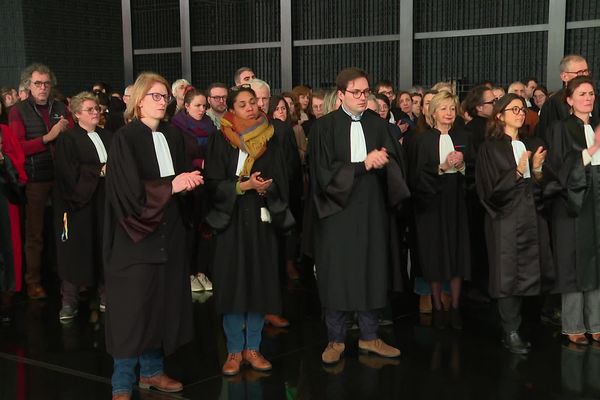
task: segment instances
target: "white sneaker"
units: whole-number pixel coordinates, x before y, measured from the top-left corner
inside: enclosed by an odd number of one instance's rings
[[[212,291],[213,289],[213,285],[212,283],[205,274],[201,273],[200,272],[197,276],[198,281],[200,282],[204,289],[204,290],[208,291]]]
[[[191,291],[194,292],[201,292],[205,290],[204,286],[202,284],[196,276],[192,275],[191,277],[190,275],[191,287]]]

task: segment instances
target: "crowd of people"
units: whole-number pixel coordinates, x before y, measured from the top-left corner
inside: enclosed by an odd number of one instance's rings
[[[355,316],[360,332],[358,350],[389,358],[400,357],[400,349],[381,340],[378,331],[392,291],[410,290],[419,295],[419,313],[431,313],[434,328],[462,329],[461,297],[497,303],[503,334],[502,343],[511,353],[529,354],[532,344],[520,335],[522,298],[540,295],[542,318],[560,324],[566,339],[579,347],[600,341],[600,136],[598,100],[585,58],[569,54],[560,63],[562,89],[551,94],[532,77],[503,88],[486,81],[474,87],[460,101],[451,82],[439,82],[428,90],[418,86],[398,92],[387,79],[371,85],[366,72],[356,67],[340,70],[333,89],[323,90],[300,85],[278,95],[247,66],[234,73],[234,86],[216,82],[201,90],[182,78],[170,84],[159,74],[144,72],[120,95],[98,82],[90,90],[64,99],[56,90],[56,77],[46,65],[35,63],[24,69],[18,89],[3,88],[0,151],[0,316],[5,324],[11,322],[13,293],[23,291],[32,302],[48,296],[41,280],[44,247],[55,246],[62,305],[58,317],[65,324],[77,317],[82,287],[96,291],[98,309],[105,314],[107,352],[114,358],[113,399],[129,399],[134,385],[169,392],[182,391],[183,384],[164,374],[163,359],[193,337],[192,291],[214,291],[216,313],[220,314],[228,352],[222,373],[236,376],[244,363],[261,372],[273,367],[260,351],[263,325],[289,326],[282,313],[280,275],[292,281],[314,273],[301,265],[313,265],[329,341],[321,356],[324,364],[336,364],[344,356],[348,316]],[[53,240],[43,240],[49,230]],[[53,218],[44,218],[49,207]]]

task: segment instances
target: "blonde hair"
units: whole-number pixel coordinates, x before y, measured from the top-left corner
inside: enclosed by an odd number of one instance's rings
[[[92,93],[88,91],[84,91],[72,97],[69,105],[69,109],[72,114],[74,118],[76,118],[75,114],[82,111],[81,110],[84,102],[89,100],[95,102],[98,106],[98,100],[97,96]]]
[[[429,104],[429,112],[426,118],[427,122],[431,127],[435,127],[436,123],[433,116],[436,111],[441,105],[441,104],[446,102],[450,102],[456,107],[457,113],[459,108],[458,98],[452,94],[444,90],[443,90],[438,93],[434,95]]]
[[[331,91],[327,91],[323,97],[324,103],[323,108],[324,112],[323,115],[325,115],[333,111],[337,110],[336,105],[338,98],[337,94],[337,90],[329,90]]]
[[[432,86],[431,90],[444,91],[448,91],[452,94],[454,95],[456,93],[454,85],[451,82],[441,81],[437,83],[433,86]]]
[[[125,117],[129,120],[141,118],[141,111],[139,105],[142,100],[147,94],[151,88],[156,83],[160,83],[164,85],[169,95],[171,94],[169,85],[166,79],[157,73],[149,72],[142,72],[137,78],[130,92],[130,98],[127,104],[127,108],[125,112]]]

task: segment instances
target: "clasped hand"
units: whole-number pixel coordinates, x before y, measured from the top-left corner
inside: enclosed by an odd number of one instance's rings
[[[172,184],[172,194],[179,193],[185,191],[190,191],[200,185],[204,183],[202,175],[199,171],[188,172],[182,173],[178,175],[173,179]]]
[[[380,169],[384,167],[389,161],[389,156],[387,152],[386,148],[383,147],[379,150],[376,149],[369,152],[364,162],[366,170],[368,171],[372,169]]]
[[[249,179],[245,181],[240,183],[240,189],[243,191],[253,190],[257,191],[259,195],[264,195],[274,180],[270,179],[265,180],[259,175],[262,173],[258,171],[253,173],[252,173]]]

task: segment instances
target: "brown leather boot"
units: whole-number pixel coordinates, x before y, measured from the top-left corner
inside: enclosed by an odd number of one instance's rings
[[[322,354],[322,362],[326,364],[333,364],[338,363],[341,359],[345,350],[345,343],[329,342],[326,348]]]
[[[274,326],[274,327],[281,328],[285,328],[290,326],[290,322],[281,316],[272,314],[266,314],[264,317],[265,322]]]
[[[171,378],[164,373],[161,373],[152,377],[140,377],[139,383],[139,387],[143,389],[148,389],[153,388],[159,391],[171,393],[175,392],[179,392],[183,390],[183,384]]]
[[[384,357],[391,358],[400,356],[400,350],[387,344],[378,338],[378,339],[367,341],[359,340],[358,346],[360,351],[365,352],[372,353]]]
[[[231,376],[236,375],[240,372],[240,368],[242,360],[242,352],[236,353],[228,353],[227,359],[222,368],[222,372],[224,375]]]
[[[423,314],[431,314],[432,310],[432,305],[431,296],[429,295],[422,295],[420,296],[419,307],[419,312]]]
[[[259,371],[268,371],[272,369],[271,363],[263,357],[261,353],[255,350],[244,350],[242,354],[243,361],[251,365],[252,368]]]
[[[117,394],[113,394],[112,396],[112,400],[130,400],[132,396],[126,393],[119,393]]]
[[[41,299],[45,299],[47,296],[46,292],[40,284],[29,284],[27,287],[27,294],[29,298],[34,300]]]

